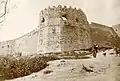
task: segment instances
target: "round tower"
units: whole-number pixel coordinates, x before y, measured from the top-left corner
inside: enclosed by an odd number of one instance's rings
[[[61,5],[56,6],[58,7],[52,6],[54,7],[48,7],[48,8],[41,11],[40,14],[39,23],[39,27],[38,44],[37,49],[38,53],[44,53],[55,52],[70,51],[74,50],[87,49],[91,47],[91,40],[90,33],[89,24],[87,20],[87,18],[83,11],[81,9],[71,8],[71,5],[68,9],[67,6],[62,7]]]

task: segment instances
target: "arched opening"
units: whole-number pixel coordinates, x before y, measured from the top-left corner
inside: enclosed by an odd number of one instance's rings
[[[63,14],[65,15],[62,15],[62,19],[65,20],[67,20],[67,14]]]

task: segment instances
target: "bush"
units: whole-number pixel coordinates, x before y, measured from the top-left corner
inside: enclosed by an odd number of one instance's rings
[[[49,65],[46,63],[49,61],[59,59],[55,56],[42,56],[36,55],[38,56],[30,57],[26,57],[28,56],[21,57],[18,59],[14,58],[16,57],[1,56],[0,57],[0,76],[1,74],[0,79],[2,78],[5,79],[11,79],[20,77],[28,75],[34,72],[35,72],[39,71]]]

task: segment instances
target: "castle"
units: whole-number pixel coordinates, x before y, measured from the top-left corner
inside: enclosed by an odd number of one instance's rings
[[[71,8],[71,5],[68,9],[67,6],[62,7],[61,5],[56,6],[58,7],[52,6],[54,7],[49,7],[43,10],[41,10],[39,17],[39,27],[29,33],[26,34],[20,37],[13,40],[11,40],[0,42],[0,54],[13,54],[17,53],[28,54],[41,54],[55,52],[73,51],[74,50],[88,49],[93,46],[91,45],[94,43],[98,43],[98,44],[102,45],[106,46],[111,46],[113,42],[109,41],[105,41],[111,43],[109,44],[103,44],[105,39],[103,41],[102,39],[102,44],[101,44],[99,40],[97,40],[96,39],[98,38],[94,38],[94,35],[96,35],[94,29],[97,28],[102,30],[105,29],[104,32],[109,32],[106,35],[113,35],[113,38],[111,40],[115,38],[117,35],[112,28],[101,25],[102,28],[103,26],[103,29],[96,26],[101,26],[95,23],[89,24],[87,20],[87,18],[83,11],[81,9]],[[107,36],[105,38],[107,37],[110,38]],[[99,41],[99,43],[97,42]],[[103,36],[102,37],[103,39]]]

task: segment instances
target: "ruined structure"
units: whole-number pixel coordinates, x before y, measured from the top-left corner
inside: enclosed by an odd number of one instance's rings
[[[87,20],[86,16],[82,11],[81,9],[72,9],[71,7],[67,8],[66,6],[63,7],[59,5],[58,7],[54,7],[46,9],[42,11],[41,10],[40,17],[40,23],[38,39],[38,49],[37,49],[39,53],[45,53],[54,52],[69,51],[74,50],[87,49],[91,47],[91,42],[90,31],[89,24]]]
[[[40,54],[45,53],[56,52],[71,51],[75,50],[86,49],[90,48],[92,43],[91,44],[90,28],[89,24],[87,20],[87,18],[83,11],[81,9],[71,8],[72,7],[67,8],[66,6],[63,7],[59,5],[58,7],[48,7],[48,8],[41,11],[40,14],[40,21],[39,28],[37,28],[31,32],[16,39],[8,41],[2,42],[0,44],[0,54],[11,54],[16,53],[29,54],[38,53]]]

